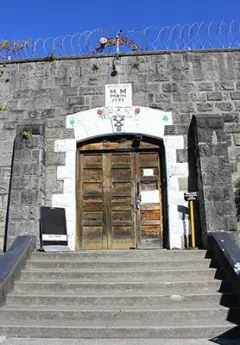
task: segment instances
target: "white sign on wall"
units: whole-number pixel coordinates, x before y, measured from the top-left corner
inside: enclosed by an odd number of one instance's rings
[[[105,85],[105,106],[107,107],[118,106],[122,107],[127,106],[132,106],[132,85],[130,84],[109,84]]]

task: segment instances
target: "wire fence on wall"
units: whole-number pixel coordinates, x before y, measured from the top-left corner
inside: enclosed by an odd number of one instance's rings
[[[134,51],[150,51],[215,49],[240,48],[240,23],[234,20],[230,22],[224,22],[218,23],[214,22],[206,23],[197,23],[181,25],[176,25],[172,27],[168,26],[161,28],[150,26],[141,30],[136,30],[122,31],[118,36],[108,32],[103,29],[98,29],[90,31],[52,38],[41,38],[34,40],[8,40],[0,39],[0,60],[9,60],[35,58],[71,56],[79,56],[92,54],[115,53],[118,45],[121,52]]]

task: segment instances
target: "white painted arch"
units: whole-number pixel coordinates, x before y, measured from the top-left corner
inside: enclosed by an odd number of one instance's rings
[[[184,141],[183,136],[164,136],[165,125],[172,125],[172,114],[155,109],[144,107],[136,106],[134,107],[121,108],[117,113],[108,108],[94,108],[86,111],[66,116],[66,128],[73,128],[74,132],[74,139],[60,139],[55,141],[55,152],[66,152],[65,165],[57,167],[57,180],[64,180],[64,190],[62,194],[54,194],[52,197],[52,207],[64,207],[66,211],[68,242],[71,250],[75,250],[76,232],[76,159],[77,143],[94,138],[112,135],[116,133],[127,134],[141,134],[145,136],[153,137],[164,140],[165,150],[168,202],[169,230],[170,248],[182,248],[183,238],[184,233],[188,232],[188,221],[183,221],[182,214],[178,212],[178,205],[187,206],[187,202],[184,201],[184,191],[179,191],[178,181],[179,177],[188,177],[188,163],[177,163],[176,149],[184,149]],[[124,117],[121,132],[116,132],[113,116]]]

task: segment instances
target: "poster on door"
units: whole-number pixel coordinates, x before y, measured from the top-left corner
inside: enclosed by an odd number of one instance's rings
[[[142,191],[141,194],[141,203],[144,204],[155,203],[159,203],[160,201],[159,192],[158,190],[155,190],[151,191]]]

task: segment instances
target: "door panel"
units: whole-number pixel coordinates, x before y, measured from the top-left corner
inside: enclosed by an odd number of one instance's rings
[[[151,153],[139,153],[139,166],[142,168],[141,170],[141,176],[145,176],[144,174],[144,170],[142,170],[143,168],[148,168],[156,172],[158,171],[158,163],[159,165],[158,153],[153,153],[149,152]]]
[[[83,181],[86,182],[102,182],[102,169],[97,168],[93,169],[85,168],[85,172]]]
[[[92,181],[90,183],[90,181],[87,183],[84,182],[82,187],[83,191],[84,198],[85,197],[102,197],[102,183],[96,183]],[[85,171],[86,174],[89,172]]]
[[[83,225],[94,225],[101,226],[102,224],[102,212],[83,212]]]
[[[112,170],[114,168],[122,168],[120,169],[126,168],[130,168],[131,166],[131,160],[129,159],[130,155],[131,154],[112,154],[111,159]]]
[[[106,243],[104,247],[104,243],[103,239],[104,239],[102,231],[103,230],[102,227],[92,226],[83,226],[82,229],[82,243],[81,247],[84,249],[92,249],[99,250],[106,249]]]
[[[133,192],[134,185],[133,180],[135,180],[134,167],[134,158],[133,153],[113,153],[109,155],[111,169],[109,182],[111,193],[111,197],[109,201],[109,216],[111,219],[111,245],[112,249],[128,249],[134,245],[134,241],[135,223],[132,205],[133,205],[134,191]]]
[[[156,210],[152,208],[150,210],[146,209],[142,210],[141,212],[141,216],[142,220],[152,220],[159,221],[160,219],[160,213],[159,206]]]
[[[126,182],[118,183],[112,181],[112,197],[127,197],[131,196],[131,183]],[[121,173],[121,171],[119,168],[119,173]]]
[[[141,230],[141,241],[139,246],[138,247],[139,249],[156,248],[161,248],[161,240],[159,237],[159,229],[156,225],[152,225],[144,226],[141,225],[140,232]]]
[[[92,198],[88,198],[90,199],[84,198],[82,207],[83,211],[84,212],[88,212],[101,211],[101,212],[103,211],[103,207],[102,198],[97,198],[100,200],[98,201],[96,197]]]
[[[91,154],[80,155],[79,178],[79,192],[77,193],[78,201],[78,226],[80,227],[79,232],[79,247],[86,249],[106,249],[106,238],[104,222],[105,221],[104,212],[106,205],[103,193],[103,169],[104,169],[102,157],[101,155]]]
[[[141,205],[138,215],[139,219],[138,222],[140,229],[138,239],[138,248],[153,248],[155,247],[160,248],[162,245],[162,231],[161,188],[160,170],[159,153],[142,153],[140,152],[137,157],[137,169],[140,183]]]
[[[84,158],[82,158],[83,162],[82,162],[84,166],[84,169],[91,169],[95,170],[96,169],[101,169],[102,171],[102,155],[96,154],[86,154],[81,156]],[[84,176],[85,178],[85,175]]]
[[[112,182],[116,183],[117,182],[127,182],[131,181],[131,167],[128,167],[124,168],[120,167],[121,169],[121,174],[119,174],[119,168],[112,168]]]

